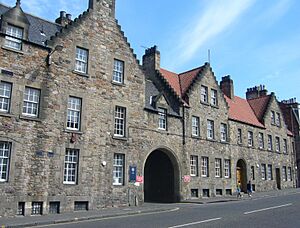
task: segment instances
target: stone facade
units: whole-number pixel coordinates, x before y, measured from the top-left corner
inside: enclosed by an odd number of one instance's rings
[[[7,111],[0,111],[0,140],[3,157],[5,145],[9,145],[7,174],[3,174],[6,168],[2,165],[0,188],[0,216],[5,216],[55,213],[52,205],[58,205],[60,213],[72,211],[79,208],[98,209],[104,207],[139,204],[145,201],[162,201],[164,194],[171,193],[167,201],[176,201],[197,197],[231,194],[235,191],[237,162],[241,159],[245,164],[244,171],[245,181],[251,179],[257,191],[295,187],[294,177],[288,181],[282,181],[278,187],[275,173],[277,168],[281,170],[283,166],[291,167],[294,175],[294,156],[290,147],[293,139],[288,133],[281,113],[281,127],[270,125],[269,111],[281,112],[274,95],[268,107],[264,119],[264,129],[230,119],[228,104],[209,64],[205,64],[187,93],[188,99],[181,97],[160,73],[160,55],[156,47],[147,50],[140,65],[120,27],[114,17],[115,0],[90,0],[89,9],[73,21],[69,22],[65,27],[53,24],[59,29],[43,42],[37,43],[31,38],[30,26],[23,31],[30,34],[22,39],[22,48],[18,50],[7,45],[7,37],[2,26],[0,40],[0,53],[1,83],[10,83],[11,93],[8,98],[10,107]],[[257,148],[257,132],[264,132],[266,146],[267,134],[287,140],[288,153],[269,151]],[[38,116],[24,115],[23,107],[26,87],[39,90]],[[70,129],[67,124],[70,98],[80,100],[80,123],[78,130]],[[68,150],[77,152],[74,184],[65,181],[67,154]],[[80,72],[75,70],[77,48],[87,51],[86,72]],[[206,85],[209,97],[212,88],[217,92],[217,105],[201,102],[201,85]],[[115,134],[117,107],[121,107],[124,112],[122,134]],[[122,83],[117,83],[113,78],[115,60],[123,62]],[[269,180],[261,180],[261,164],[272,164],[273,177]],[[144,184],[129,182],[129,167],[136,167],[136,174],[144,177]],[[192,136],[192,116],[199,117],[200,136]],[[191,167],[190,162],[191,156],[197,156],[197,174],[189,180]],[[201,157],[208,157],[208,173],[206,177],[201,176]],[[207,139],[207,119],[214,121],[214,139]],[[215,158],[221,158],[221,177],[215,177]],[[227,126],[226,141],[221,141],[220,126],[223,122]],[[230,160],[230,176],[224,177],[224,159]],[[254,133],[254,145],[250,147],[246,144],[249,129]],[[237,144],[237,128],[243,129],[243,144]],[[122,175],[117,185],[113,177],[117,171]],[[115,155],[121,155],[123,164],[116,164]],[[159,128],[159,121],[166,120],[166,129]],[[159,107],[166,110],[165,116],[159,112]],[[250,178],[254,166],[254,178]],[[146,191],[149,197],[145,197]]]

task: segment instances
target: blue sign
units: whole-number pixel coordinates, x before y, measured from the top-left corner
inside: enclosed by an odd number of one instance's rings
[[[135,166],[129,166],[129,181],[132,182],[136,182],[137,167]]]

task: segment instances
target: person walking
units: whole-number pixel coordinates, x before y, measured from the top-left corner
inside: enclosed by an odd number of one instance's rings
[[[250,179],[247,185],[247,192],[249,197],[251,198],[252,196],[252,186],[251,181]]]
[[[237,198],[241,198],[242,197],[241,192],[241,185],[240,181],[238,181],[237,186]]]

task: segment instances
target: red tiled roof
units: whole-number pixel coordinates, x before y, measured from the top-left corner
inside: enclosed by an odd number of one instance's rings
[[[262,121],[266,110],[268,106],[269,102],[271,98],[271,95],[266,95],[266,96],[250,99],[248,99],[248,103],[249,103],[252,109],[259,120]]]
[[[183,95],[187,92],[193,82],[193,80],[197,77],[199,73],[202,69],[204,67],[199,67],[192,70],[179,74],[179,79],[181,86],[181,91]]]
[[[247,101],[248,100],[235,96],[234,99],[231,99],[224,95],[225,98],[229,106],[229,118],[233,120],[234,120],[248,124],[259,127],[264,128],[264,125],[259,122],[254,112]]]
[[[174,90],[179,97],[181,97],[181,91],[179,79],[178,75],[175,73],[161,68],[160,71],[160,72],[165,79],[166,79],[169,84]]]

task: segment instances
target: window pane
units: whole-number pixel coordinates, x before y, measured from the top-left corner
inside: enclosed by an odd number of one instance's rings
[[[119,60],[116,60],[115,58],[114,62],[113,77],[113,81],[119,83],[123,83],[124,79],[123,80],[124,70],[124,62]]]
[[[125,135],[125,125],[126,121],[125,119],[126,109],[124,107],[116,106],[115,111],[115,116],[114,131],[114,135],[124,137]]]
[[[0,111],[3,112],[9,112],[10,103],[11,99],[11,91],[12,87],[11,83],[3,82],[1,80],[0,85]]]
[[[40,94],[40,90],[32,88],[26,87],[25,90],[24,94],[23,109],[23,115],[31,116],[33,117],[37,117],[38,115],[39,106]]]
[[[124,168],[125,156],[122,154],[114,154],[113,169],[113,185],[123,185],[124,183]]]
[[[77,174],[78,162],[78,158],[79,150],[73,149],[67,149],[66,152],[65,156],[64,173],[64,183],[71,184],[75,184],[77,180]]]
[[[87,73],[88,54],[88,50],[77,47],[76,50],[75,66],[75,70],[82,73]]]

